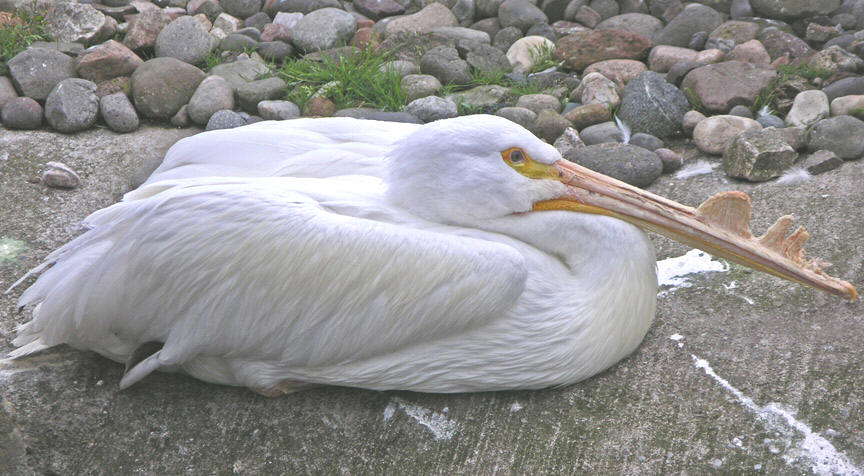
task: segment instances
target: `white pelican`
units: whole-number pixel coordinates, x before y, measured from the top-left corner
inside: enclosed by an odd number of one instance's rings
[[[643,339],[654,316],[657,285],[653,247],[641,228],[653,230],[734,261],[853,300],[856,290],[848,283],[824,275],[819,260],[803,261],[803,230],[785,238],[790,219],[785,216],[760,239],[749,235],[749,199],[738,191],[717,195],[695,210],[564,161],[555,149],[508,120],[479,114],[417,126],[346,119],[297,120],[201,134],[179,142],[147,183],[117,204],[94,213],[84,221],[89,230],[56,251],[32,272],[42,274],[20,297],[20,306],[32,306],[33,319],[20,327],[13,358],[64,343],[128,364],[119,386],[124,389],[155,370],[182,371],[205,381],[249,387],[270,396],[318,384],[434,392],[533,389],[574,383],[606,369],[631,353]]]

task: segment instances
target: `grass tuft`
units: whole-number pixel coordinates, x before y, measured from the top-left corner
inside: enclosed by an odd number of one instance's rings
[[[532,59],[534,60],[534,64],[531,73],[543,71],[551,67],[561,68],[563,61],[555,61],[554,56],[555,46],[544,43],[532,51]]]
[[[45,16],[45,11],[22,8],[15,11],[0,27],[0,63],[5,63],[34,42],[48,39],[44,22]]]

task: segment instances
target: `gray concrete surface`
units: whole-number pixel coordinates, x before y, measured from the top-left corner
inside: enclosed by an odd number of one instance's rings
[[[608,371],[580,384],[545,391],[442,395],[322,388],[270,400],[243,389],[210,385],[180,375],[154,374],[128,391],[117,391],[122,366],[92,354],[62,348],[22,361],[0,363],[0,474],[144,474],[409,473],[728,473],[808,474],[814,470],[854,473],[864,467],[864,307],[734,266],[728,271],[692,276],[691,287],[671,291],[659,300],[656,322],[636,353]],[[76,233],[75,223],[91,212],[118,199],[142,164],[150,168],[169,144],[189,132],[145,128],[133,135],[119,136],[106,131],[91,131],[71,137],[50,133],[0,131],[0,241],[0,285],[3,289]],[[650,189],[693,206],[719,190],[742,189],[755,201],[753,230],[760,232],[782,213],[794,213],[810,232],[809,254],[834,262],[833,273],[863,287],[862,210],[864,206],[864,161],[856,161],[797,186],[731,183],[719,171],[687,179],[664,177]],[[84,186],[74,191],[49,190],[33,183],[48,160],[63,161],[80,172]],[[14,306],[21,289],[0,298],[0,354],[10,351],[15,326],[28,318]],[[681,255],[688,249],[658,237],[658,258]],[[706,360],[716,377],[696,367],[694,357]]]

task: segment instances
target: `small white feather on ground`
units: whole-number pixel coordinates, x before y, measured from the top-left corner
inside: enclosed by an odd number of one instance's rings
[[[801,184],[810,180],[812,176],[807,170],[799,167],[790,167],[787,171],[783,173],[777,181],[778,184],[792,186]]]
[[[682,179],[710,173],[720,165],[716,163],[711,163],[700,159],[699,161],[686,165],[675,173],[675,179]]]

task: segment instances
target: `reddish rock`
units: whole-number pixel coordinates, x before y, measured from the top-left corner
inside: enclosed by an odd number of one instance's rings
[[[110,40],[102,44],[87,49],[77,58],[77,72],[81,77],[97,83],[121,76],[130,76],[144,61],[127,47],[113,40]]]
[[[564,114],[564,118],[572,122],[575,127],[580,130],[586,127],[608,121],[610,120],[610,109],[606,104],[592,103],[576,107]]]
[[[646,57],[652,46],[651,41],[641,35],[619,30],[594,30],[577,32],[560,39],[557,44],[554,55],[557,60],[564,60],[564,68],[580,71],[594,63],[605,60],[614,59],[629,59],[640,60]]]
[[[138,50],[154,47],[159,32],[172,21],[172,16],[158,9],[146,9],[136,16],[124,40],[123,44],[132,50]]]
[[[735,105],[750,106],[755,98],[763,88],[769,85],[776,76],[776,71],[748,63],[736,61],[728,61],[720,63],[708,65],[697,68],[689,72],[682,82],[681,89],[686,94],[693,94],[709,112],[726,113]]]
[[[357,27],[358,29],[363,28],[370,28],[374,26],[375,25],[375,21],[368,19],[358,19],[357,22]]]
[[[584,73],[587,75],[593,72],[597,72],[616,83],[621,88],[638,75],[647,70],[646,65],[640,61],[621,59],[607,60],[595,63],[585,69]]]
[[[353,4],[355,9],[360,13],[376,21],[385,17],[397,15],[404,13],[405,8],[394,0],[354,0]]]
[[[336,110],[336,105],[330,100],[324,97],[316,96],[311,98],[306,102],[303,113],[304,116],[321,117],[332,117]]]
[[[771,58],[764,46],[759,41],[754,39],[740,44],[734,47],[724,58],[729,61],[740,61],[759,65],[768,66],[771,62]]]
[[[282,24],[270,23],[265,26],[261,35],[261,42],[280,41],[287,42],[290,38],[290,30]]]
[[[395,19],[386,24],[385,33],[388,35],[404,32],[415,33],[427,33],[432,32],[435,28],[443,26],[458,26],[458,21],[454,14],[445,5],[438,3],[432,3],[416,13]]]
[[[368,27],[359,29],[356,31],[350,42],[350,46],[362,49],[369,47],[376,48],[380,43],[380,38],[373,29]]]

